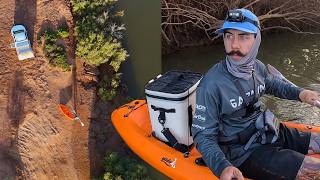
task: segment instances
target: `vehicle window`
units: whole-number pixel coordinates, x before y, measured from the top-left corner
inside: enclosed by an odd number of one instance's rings
[[[19,30],[17,31],[12,32],[15,34],[24,33],[24,30]]]

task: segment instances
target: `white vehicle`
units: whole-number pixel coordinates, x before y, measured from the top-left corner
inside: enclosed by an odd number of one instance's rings
[[[14,39],[14,43],[11,44],[11,48],[16,48],[16,50],[18,57],[19,60],[23,60],[35,57],[31,47],[31,45],[27,35],[27,32],[24,26],[22,25],[14,25],[11,29],[11,33]]]

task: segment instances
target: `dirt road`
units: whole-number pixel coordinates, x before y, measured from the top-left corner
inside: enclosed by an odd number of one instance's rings
[[[80,124],[71,122],[66,120],[57,109],[58,103],[64,103],[68,105],[72,105],[72,79],[71,72],[62,72],[61,70],[50,67],[45,59],[37,42],[38,34],[48,28],[56,29],[61,23],[67,23],[72,37],[73,21],[69,1],[59,0],[1,0],[0,29],[0,179],[13,179],[17,178],[26,179],[90,179],[90,165],[88,151],[88,122],[84,119],[85,127],[81,128]],[[10,30],[13,24],[22,24],[26,26],[29,37],[32,43],[36,58],[22,62],[18,61],[16,53],[14,49],[10,49],[9,46],[12,41]],[[67,47],[69,60],[74,62],[74,55],[75,43],[73,38],[69,38],[66,43]]]

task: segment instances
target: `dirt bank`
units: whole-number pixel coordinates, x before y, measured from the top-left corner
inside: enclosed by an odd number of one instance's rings
[[[73,107],[72,90],[72,72],[66,72],[50,67],[45,59],[37,42],[38,35],[47,28],[55,29],[60,25],[64,23],[68,25],[71,37],[66,42],[66,46],[70,63],[74,61],[74,55],[75,43],[72,30],[74,26],[69,1],[59,0],[29,0],[28,2],[21,0],[2,0],[0,10],[0,20],[1,24],[0,29],[0,129],[0,179],[13,179],[17,178],[26,179],[90,179],[89,143],[88,136],[89,123],[83,118],[86,127],[81,127],[80,124],[71,122],[66,120],[57,109],[57,104],[63,103]],[[26,26],[29,37],[32,43],[36,58],[23,62],[18,61],[16,53],[14,49],[9,49],[9,44],[13,42],[9,31],[14,24],[22,24]],[[92,96],[85,96],[86,101],[80,108],[86,108],[91,104]],[[94,97],[94,90],[90,92]]]

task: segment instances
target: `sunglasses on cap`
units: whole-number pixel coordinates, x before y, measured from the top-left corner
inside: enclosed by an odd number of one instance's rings
[[[233,22],[248,22],[254,25],[258,28],[260,29],[260,27],[258,21],[255,21],[243,15],[243,12],[239,10],[229,10],[228,15],[227,13],[226,21]]]

